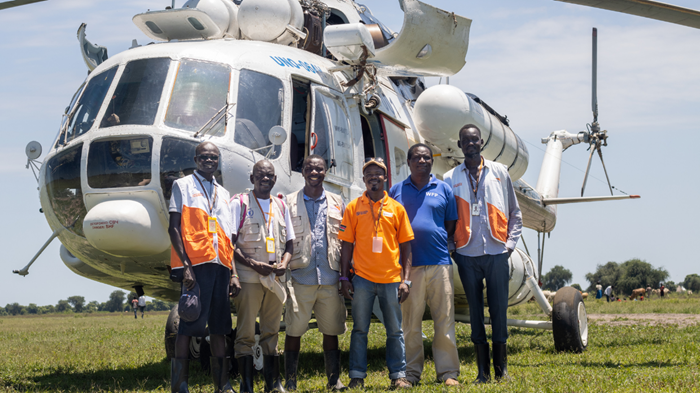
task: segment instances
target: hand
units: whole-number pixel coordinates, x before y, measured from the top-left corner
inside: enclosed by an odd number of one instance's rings
[[[287,268],[287,264],[283,262],[281,262],[278,264],[278,268],[274,270],[274,272],[276,275],[277,276],[281,276],[285,274]]]
[[[514,250],[509,248],[507,249],[508,253],[509,258],[510,257]]]
[[[183,279],[183,283],[188,290],[192,290],[196,284],[196,280],[195,275],[192,269],[191,265],[185,265],[184,270]]]
[[[399,299],[399,304],[401,304],[408,298],[410,291],[410,287],[409,289],[408,285],[403,282],[402,282],[399,287],[398,293]]]
[[[353,296],[354,288],[351,282],[349,281],[343,281],[345,280],[341,281],[341,293],[343,297],[349,300],[353,300]]]
[[[241,286],[237,277],[232,276],[230,280],[229,292],[229,296],[233,298],[234,297],[235,297],[239,294],[241,290]]]
[[[264,276],[269,276],[273,271],[273,266],[268,263],[261,262],[252,259],[250,260],[251,266],[251,268],[261,275]]]

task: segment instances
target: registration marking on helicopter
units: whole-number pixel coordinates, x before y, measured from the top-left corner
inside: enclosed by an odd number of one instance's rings
[[[300,60],[296,61],[290,58],[286,58],[275,56],[269,56],[277,64],[282,67],[287,67],[301,69],[317,74],[323,74],[322,69],[315,65]]]

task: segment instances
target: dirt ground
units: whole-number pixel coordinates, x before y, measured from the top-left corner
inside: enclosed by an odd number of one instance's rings
[[[696,314],[588,314],[589,323],[602,324],[617,326],[622,326],[637,325],[641,324],[646,325],[677,325],[682,327],[694,325],[700,325],[700,315]]]

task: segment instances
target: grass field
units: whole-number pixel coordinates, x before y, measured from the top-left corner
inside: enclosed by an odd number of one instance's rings
[[[483,392],[700,392],[700,325],[682,327],[675,325],[651,326],[634,324],[626,326],[591,323],[589,330],[589,349],[582,354],[555,353],[551,332],[516,328],[510,328],[509,349],[509,371],[513,379],[510,383],[475,386],[468,384],[476,375],[474,352],[469,339],[470,327],[457,323],[457,337],[461,362],[461,388],[446,389],[435,383],[434,365],[430,353],[432,334],[432,322],[424,322],[426,359],[423,383],[411,390],[417,392],[450,391]],[[163,334],[167,313],[147,314],[145,319],[134,320],[131,313],[0,318],[0,392],[38,391],[77,392],[109,391],[122,392],[169,392],[169,363],[164,359]],[[642,302],[626,302],[611,304],[590,300],[586,303],[589,314],[671,313],[700,314],[700,299],[696,297]],[[303,337],[299,381],[299,391],[321,391],[325,385],[321,336],[317,331],[311,331]],[[369,375],[366,381],[367,391],[387,390],[389,383],[384,358],[384,334],[382,325],[373,324],[370,332]],[[213,388],[209,376],[201,372],[196,363],[191,368],[190,384],[192,392],[212,392]],[[541,313],[533,304],[509,309],[510,318],[540,318]],[[347,366],[350,337],[349,332],[341,337],[342,361]],[[257,380],[256,391],[263,389],[262,380]],[[280,334],[280,348],[284,348],[284,334]],[[348,383],[346,367],[342,376],[343,382]]]

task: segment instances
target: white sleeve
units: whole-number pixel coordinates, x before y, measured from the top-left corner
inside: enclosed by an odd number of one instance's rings
[[[289,205],[286,205],[285,212],[285,221],[287,228],[287,241],[294,240],[295,238],[294,228],[292,222],[290,212],[288,206]]]
[[[240,222],[241,206],[240,199],[234,199],[236,200],[232,200],[230,204],[231,208],[231,214],[233,222],[232,234],[237,236]]]

